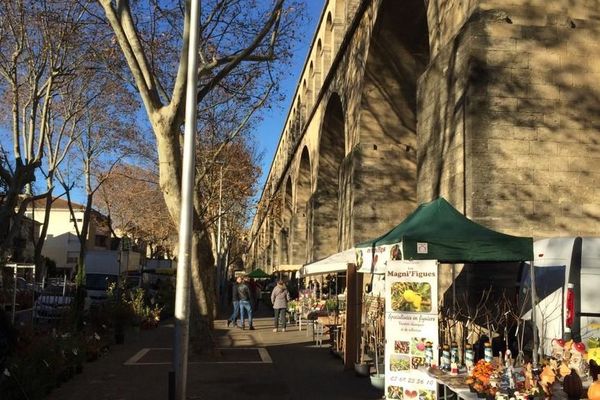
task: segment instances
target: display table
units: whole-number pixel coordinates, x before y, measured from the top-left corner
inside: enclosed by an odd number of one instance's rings
[[[477,394],[470,391],[469,387],[465,382],[468,374],[451,375],[440,371],[439,373],[433,373],[429,370],[425,369],[427,374],[435,379],[438,385],[438,399],[456,399],[454,398],[469,400],[478,399]]]
[[[457,399],[470,400],[479,399],[476,393],[471,392],[466,383],[467,374],[451,375],[445,372],[433,373],[427,369],[423,369],[428,375],[435,379],[438,385],[438,399]],[[552,392],[552,400],[564,400],[568,399],[567,394],[563,391],[560,383],[556,382],[553,386]],[[584,391],[587,392],[587,388],[584,382]]]

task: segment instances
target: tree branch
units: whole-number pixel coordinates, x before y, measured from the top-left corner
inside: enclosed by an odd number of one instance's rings
[[[281,12],[283,4],[283,0],[278,0],[273,9],[269,18],[261,30],[256,36],[253,41],[248,47],[236,54],[229,56],[227,62],[224,67],[217,72],[213,78],[198,91],[197,100],[198,102],[202,101],[207,94],[223,79],[242,62],[258,57],[259,60],[264,61],[264,56],[257,56],[253,55],[254,51],[260,46],[264,39],[271,30],[278,27],[281,16]],[[273,51],[276,35],[271,37],[270,45],[270,49],[269,53],[271,57],[266,59],[272,59]],[[204,67],[203,65],[198,72],[200,73]]]
[[[122,50],[134,78],[138,90],[143,101],[149,116],[153,115],[162,105],[153,85],[153,81],[148,82],[145,77],[150,73],[147,69],[147,65],[141,65],[136,50],[136,46],[130,42],[130,37],[133,41],[138,36],[133,25],[125,27],[121,23],[122,16],[119,18],[115,9],[113,8],[111,0],[98,0],[104,9],[108,20],[115,33],[116,38]],[[123,0],[117,2],[120,6],[120,13],[126,6]]]

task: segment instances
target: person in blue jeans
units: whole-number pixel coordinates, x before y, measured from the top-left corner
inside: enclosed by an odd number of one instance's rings
[[[241,277],[237,277],[235,282],[232,285],[232,299],[233,311],[231,315],[227,321],[227,328],[233,323],[235,325],[240,311],[239,304],[239,295],[237,290],[238,286],[242,281]]]
[[[250,330],[254,330],[253,324],[252,309],[252,295],[249,287],[247,283],[249,280],[249,278],[244,278],[244,280],[237,286],[237,290],[239,298],[239,305],[241,317],[241,328],[245,330],[245,313],[248,317],[249,327]]]

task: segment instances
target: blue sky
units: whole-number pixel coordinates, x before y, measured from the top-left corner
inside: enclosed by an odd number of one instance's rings
[[[294,54],[289,75],[281,82],[282,87],[285,94],[285,101],[270,110],[256,127],[254,131],[255,136],[258,142],[258,148],[264,155],[262,162],[262,174],[259,183],[259,197],[268,174],[283,128],[298,82],[301,73],[315,32],[316,26],[318,22],[326,0],[304,0],[306,8],[307,20],[302,36],[294,49]]]

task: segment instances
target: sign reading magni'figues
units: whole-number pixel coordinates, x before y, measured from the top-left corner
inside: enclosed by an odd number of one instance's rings
[[[436,399],[436,381],[423,371],[426,364],[438,359],[438,325],[437,292],[438,267],[436,260],[408,261],[395,261],[392,256],[387,265],[385,276],[385,293],[386,297],[385,326],[386,345],[385,350],[385,393],[387,399],[430,400]]]

